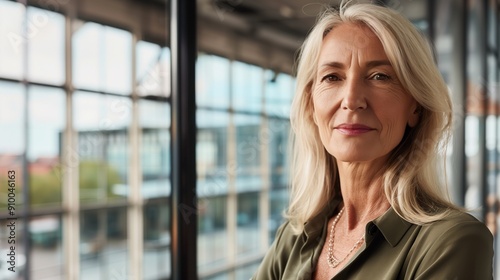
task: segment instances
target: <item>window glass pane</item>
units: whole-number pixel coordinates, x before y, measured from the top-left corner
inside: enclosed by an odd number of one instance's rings
[[[271,116],[275,116],[284,117],[288,118],[290,113],[290,108],[294,91],[294,79],[289,75],[280,73],[276,73],[268,69],[266,72],[265,105],[266,105],[266,113]]]
[[[30,178],[31,204],[37,206],[49,204],[55,204],[60,205],[61,201],[62,169],[61,160],[63,132],[65,127],[65,94],[62,89],[36,86],[29,87],[29,127],[28,154]]]
[[[284,119],[270,118],[267,122],[267,128],[266,132],[269,136],[267,141],[269,144],[269,166],[271,174],[271,188],[285,188],[288,184],[289,172],[288,174],[290,160],[289,155],[289,141],[290,125],[288,119]]]
[[[264,85],[264,76],[262,68],[241,62],[236,61],[232,63],[233,83],[232,82],[233,90],[233,108],[236,110],[256,112],[262,112],[262,93]]]
[[[491,50],[496,50],[498,53],[497,45],[498,47],[498,33],[497,33],[499,29],[498,26],[498,19],[500,12],[498,8],[500,6],[500,2],[496,0],[488,0],[487,9],[487,13],[488,35],[487,33],[488,41],[488,46],[490,46]]]
[[[73,80],[76,88],[93,90],[124,94],[130,94],[131,90],[131,63],[132,59],[131,54],[131,47],[132,37],[130,33],[126,31],[90,22],[75,22],[77,27],[73,36]]]
[[[206,55],[202,54],[197,57],[196,72],[196,101],[198,106],[216,108],[228,108],[230,100],[229,95],[229,89],[230,83],[229,79],[230,69],[230,62],[228,59],[212,55]]]
[[[170,51],[167,47],[162,49],[159,45],[144,41],[139,41],[137,44],[137,71],[136,75],[137,83],[137,90],[139,95],[144,96],[149,95],[166,96],[170,96]]]
[[[75,92],[74,97],[74,124],[78,137],[79,174],[80,194],[80,202],[89,203],[114,199],[125,199],[128,193],[127,176],[129,168],[128,159],[128,128],[130,121],[131,108],[130,99],[122,97],[111,96],[82,92]]]
[[[24,114],[23,110],[25,101],[24,87],[20,84],[0,81],[0,127],[1,131],[8,132],[8,137],[0,137],[0,154],[14,154],[19,155],[24,152],[24,133],[23,129],[24,119]]]
[[[72,42],[73,49],[72,53],[73,63],[73,83],[76,88],[83,88],[95,90],[99,90],[103,88],[104,78],[101,72],[104,70],[104,61],[100,58],[103,57],[101,43],[102,39],[103,27],[98,24],[89,22],[85,23],[76,21],[73,24],[79,28],[74,31]]]
[[[29,229],[31,242],[31,251],[30,255],[31,261],[31,279],[64,279],[64,262],[62,244],[62,224],[60,216],[53,215],[49,216],[35,217],[30,219]]]
[[[136,58],[137,66],[136,75],[139,85],[143,79],[142,77],[146,76],[148,71],[150,71],[153,66],[157,64],[160,59],[161,55],[161,47],[157,44],[145,41],[138,41],[136,47],[137,60]]]
[[[487,175],[488,193],[492,195],[496,192],[496,178],[495,180],[496,172],[495,168],[496,158],[496,146],[495,148],[496,140],[495,138],[497,134],[496,128],[497,129],[496,117],[493,115],[488,115],[486,118],[486,150],[488,159],[487,170]],[[493,196],[491,199],[495,198]]]
[[[467,10],[468,8],[467,26],[468,30],[467,37],[467,67],[468,97],[467,101],[469,102],[467,110],[473,114],[481,114],[485,108],[480,107],[484,104],[482,94],[483,94],[482,87],[485,83],[486,74],[484,70],[485,62],[484,58],[486,57],[485,34],[484,32],[478,32],[478,30],[485,30],[484,19],[484,14],[485,8],[482,1],[468,1]]]
[[[223,268],[228,261],[228,241],[229,239],[227,227],[227,201],[228,197],[225,195],[220,196],[199,198],[198,207],[198,265],[200,274],[206,273],[218,268]]]
[[[170,196],[171,190],[171,183],[170,174],[171,170],[170,151],[170,107],[169,103],[151,101],[143,100],[139,100],[140,120],[140,125],[142,129],[141,149],[140,151],[141,157],[142,181],[142,185],[141,189],[143,198],[148,199],[158,197],[165,197]]]
[[[197,156],[197,192],[200,197],[217,195],[227,193],[228,168],[230,167],[227,165],[228,131],[229,114],[225,112],[218,112],[202,110],[197,110],[197,124],[198,128],[196,154]]]
[[[221,274],[220,274],[213,276],[202,278],[200,279],[205,280],[227,280],[231,279],[229,273],[223,273]]]
[[[259,253],[261,245],[260,231],[259,214],[260,209],[259,204],[259,193],[244,193],[238,194],[237,207],[238,205],[237,218],[237,250],[239,258]]]
[[[7,172],[11,170],[15,171],[16,189],[15,188],[16,200],[16,205],[20,207],[23,203],[22,190],[20,186],[24,185],[22,181],[23,176],[22,172],[23,168],[23,156],[25,149],[25,134],[24,127],[25,117],[24,113],[25,107],[25,99],[24,88],[21,84],[5,82],[0,81],[0,131],[4,132],[0,140],[0,184],[6,187],[8,183]],[[0,209],[6,209],[8,197],[8,189],[5,187],[0,187]]]
[[[127,243],[127,212],[125,208],[118,208],[114,209],[105,209],[82,211],[80,215],[80,279],[96,280],[119,279],[126,279],[128,274]]]
[[[281,224],[285,222],[283,215],[284,211],[288,205],[289,198],[288,193],[286,188],[282,188],[278,189],[274,189],[270,191],[269,201],[270,207],[270,213],[268,221],[268,234],[269,232],[268,241],[269,239],[268,247],[274,241],[277,230]]]
[[[23,58],[25,39],[24,32],[22,28],[24,19],[24,12],[25,10],[22,4],[10,1],[0,1],[0,76],[10,78],[22,80],[23,76]]]
[[[198,213],[198,268],[200,276],[218,269],[224,268],[228,261],[229,248],[233,248],[227,242],[231,242],[227,223],[228,207],[228,182],[231,171],[227,162],[229,113],[225,112],[221,112],[204,110],[197,110],[197,126],[198,126],[196,151],[197,157],[197,181],[198,209],[192,209]]]
[[[261,189],[263,184],[261,161],[263,149],[268,142],[270,135],[266,133],[261,133],[261,117],[257,115],[235,115],[234,120],[236,128],[236,143],[237,169],[236,187],[239,192],[255,190]]]
[[[260,263],[254,263],[252,264],[240,267],[237,268],[235,272],[235,279],[252,279],[250,278],[254,275],[258,268]]]
[[[465,199],[465,205],[468,209],[472,209],[472,213],[477,217],[481,217],[481,201],[482,201],[480,185],[481,178],[479,172],[474,172],[481,168],[479,160],[480,152],[479,140],[480,126],[481,121],[479,117],[471,115],[465,117],[465,128],[466,132],[465,139],[465,153],[468,161],[467,170],[467,191]]]
[[[170,264],[170,249],[171,245],[170,230],[170,213],[169,208],[170,201],[161,201],[161,203],[156,203],[152,205],[146,205],[144,208],[144,246],[143,271],[144,279],[168,279],[171,273]]]
[[[284,222],[283,213],[288,204],[288,194],[287,190],[289,178],[289,165],[290,161],[288,149],[290,124],[288,119],[280,119],[272,118],[268,120],[268,131],[271,136],[269,142],[269,158],[270,182],[269,205],[268,230],[269,234],[268,240],[270,245],[274,239],[278,227]]]
[[[28,79],[37,82],[59,85],[64,84],[64,55],[65,57],[64,44],[65,20],[63,15],[29,6],[28,11],[28,22],[32,33],[28,45]]]

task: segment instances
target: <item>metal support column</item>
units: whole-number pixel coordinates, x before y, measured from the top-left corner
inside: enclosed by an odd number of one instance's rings
[[[141,136],[141,130],[139,122],[139,100],[137,92],[136,70],[137,68],[135,57],[137,57],[137,44],[138,40],[135,31],[132,37],[132,53],[131,57],[132,65],[132,75],[131,79],[132,95],[132,119],[129,131],[129,138],[130,144],[129,149],[130,155],[129,168],[130,172],[128,177],[129,181],[129,193],[128,200],[130,205],[127,211],[127,225],[129,237],[128,240],[129,256],[129,260],[130,267],[129,271],[131,279],[142,279],[144,270],[143,265],[144,238],[143,233],[144,226],[143,215],[143,200],[141,191],[142,171],[140,162]]]
[[[480,183],[482,200],[481,198],[482,214],[481,218],[485,221],[488,209],[487,206],[487,197],[489,192],[488,187],[488,165],[490,157],[486,144],[487,139],[486,120],[489,112],[488,111],[490,101],[488,95],[488,83],[487,79],[488,75],[487,58],[487,44],[488,44],[486,31],[487,25],[487,12],[488,0],[477,0],[481,3],[478,9],[479,9],[477,16],[479,21],[478,26],[478,31],[481,35],[480,50],[481,69],[482,75],[480,76],[482,83],[480,84],[483,110],[482,115],[480,118],[479,144],[480,150],[480,166],[481,170],[480,172],[481,176]]]
[[[467,30],[467,14],[466,3],[460,1],[456,2],[452,1],[438,2],[428,0],[429,9],[438,10],[454,10],[449,19],[450,33],[450,37],[453,47],[451,52],[451,56],[449,70],[449,79],[448,83],[451,90],[451,98],[453,103],[454,111],[453,120],[454,122],[452,134],[452,154],[449,162],[451,171],[449,175],[450,191],[452,200],[456,205],[465,206],[465,196],[467,188],[467,169],[466,164],[467,160],[465,152],[465,125],[467,98],[467,76],[466,72],[467,66],[466,50],[467,42],[467,33],[463,30]],[[432,17],[430,26],[433,33],[433,40],[436,41],[439,36],[447,36],[436,31],[436,18]]]
[[[172,137],[172,166],[171,219],[171,250],[172,280],[192,280],[197,279],[197,217],[196,194],[196,156],[195,152],[196,140],[195,74],[196,48],[196,0],[171,0],[170,11],[171,19],[170,23],[171,71],[171,98],[172,106],[171,115],[172,125],[171,129]]]
[[[78,280],[80,277],[80,214],[79,183],[78,179],[79,175],[78,134],[74,129],[73,112],[73,95],[74,91],[73,82],[72,40],[73,32],[73,22],[76,12],[76,1],[69,1],[67,8],[67,14],[65,18],[65,76],[66,106],[66,125],[63,136],[63,144],[61,148],[62,158],[62,205],[66,212],[63,215],[63,232],[62,237],[64,260],[64,279],[73,280]]]
[[[28,65],[29,53],[28,48],[29,40],[22,40],[23,66],[23,75],[22,81],[24,93],[23,115],[24,115],[23,127],[22,129],[24,133],[24,151],[22,155],[22,164],[21,168],[22,180],[23,185],[22,190],[23,204],[21,208],[23,212],[21,221],[23,225],[22,230],[22,244],[24,245],[23,252],[26,257],[24,267],[25,265],[24,280],[29,280],[31,276],[31,241],[29,229],[31,206],[30,186],[29,165],[29,160],[28,160],[30,124],[29,125],[30,114],[29,110],[30,96],[30,89],[27,81],[28,77]],[[24,6],[23,22],[22,33],[25,38],[27,38],[28,30],[28,7],[27,0],[18,0],[18,2]]]

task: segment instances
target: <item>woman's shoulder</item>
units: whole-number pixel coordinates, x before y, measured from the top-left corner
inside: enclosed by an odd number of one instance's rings
[[[273,246],[276,256],[282,255],[289,259],[292,256],[300,256],[305,252],[301,249],[306,245],[318,244],[318,240],[320,240],[324,230],[324,223],[318,219],[317,221],[313,221],[307,222],[302,230],[298,230],[291,221],[285,221],[277,230]],[[327,218],[323,218],[324,221]]]
[[[303,272],[308,265],[309,264],[303,262],[304,259],[309,259],[312,252],[306,257],[303,255],[308,253],[301,250],[304,246],[305,242],[304,238],[301,238],[304,233],[297,234],[290,221],[285,221],[277,230],[273,244],[266,254],[259,267],[256,273],[252,279],[292,279],[289,275],[297,275]]]
[[[409,279],[491,279],[492,273],[493,245],[493,236],[485,224],[466,212],[454,210],[444,218],[437,221],[419,226],[414,240],[411,252],[408,256],[409,261],[405,272]]]
[[[275,236],[275,243],[280,247],[289,247],[293,245],[300,234],[301,233],[298,234],[292,225],[290,221],[286,220],[278,229]]]
[[[463,225],[465,224],[480,225],[484,226],[484,223],[480,221],[475,217],[469,213],[462,210],[453,209],[448,211],[450,212],[444,218],[434,222],[427,224],[429,226],[437,226],[435,227],[454,225]]]
[[[484,223],[480,221],[469,213],[459,210],[451,210],[449,214],[444,218],[440,220],[422,225],[421,228],[421,233],[431,235],[435,238],[443,237],[450,238],[479,238],[492,239],[493,237],[491,233]]]

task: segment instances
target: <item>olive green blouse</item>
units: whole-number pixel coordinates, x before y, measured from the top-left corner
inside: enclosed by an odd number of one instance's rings
[[[470,215],[458,211],[443,220],[420,226],[404,221],[391,207],[386,213],[366,225],[365,242],[361,248],[335,277],[330,279],[358,279],[362,280],[373,279],[404,279],[473,280],[492,279],[493,238],[486,226]],[[303,232],[297,235],[293,233],[288,222],[282,225],[277,232],[275,241],[263,260],[258,270],[252,279],[256,280],[299,279],[303,280],[312,279],[317,262],[326,238],[328,218],[333,215],[340,201],[335,201],[321,213],[306,224]]]

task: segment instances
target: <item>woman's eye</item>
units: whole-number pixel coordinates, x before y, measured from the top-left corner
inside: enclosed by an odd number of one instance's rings
[[[372,78],[374,80],[388,80],[391,78],[388,75],[380,73],[377,73],[373,75]]]
[[[337,75],[331,74],[324,76],[321,81],[324,82],[322,81],[332,82],[339,81],[340,79]]]

